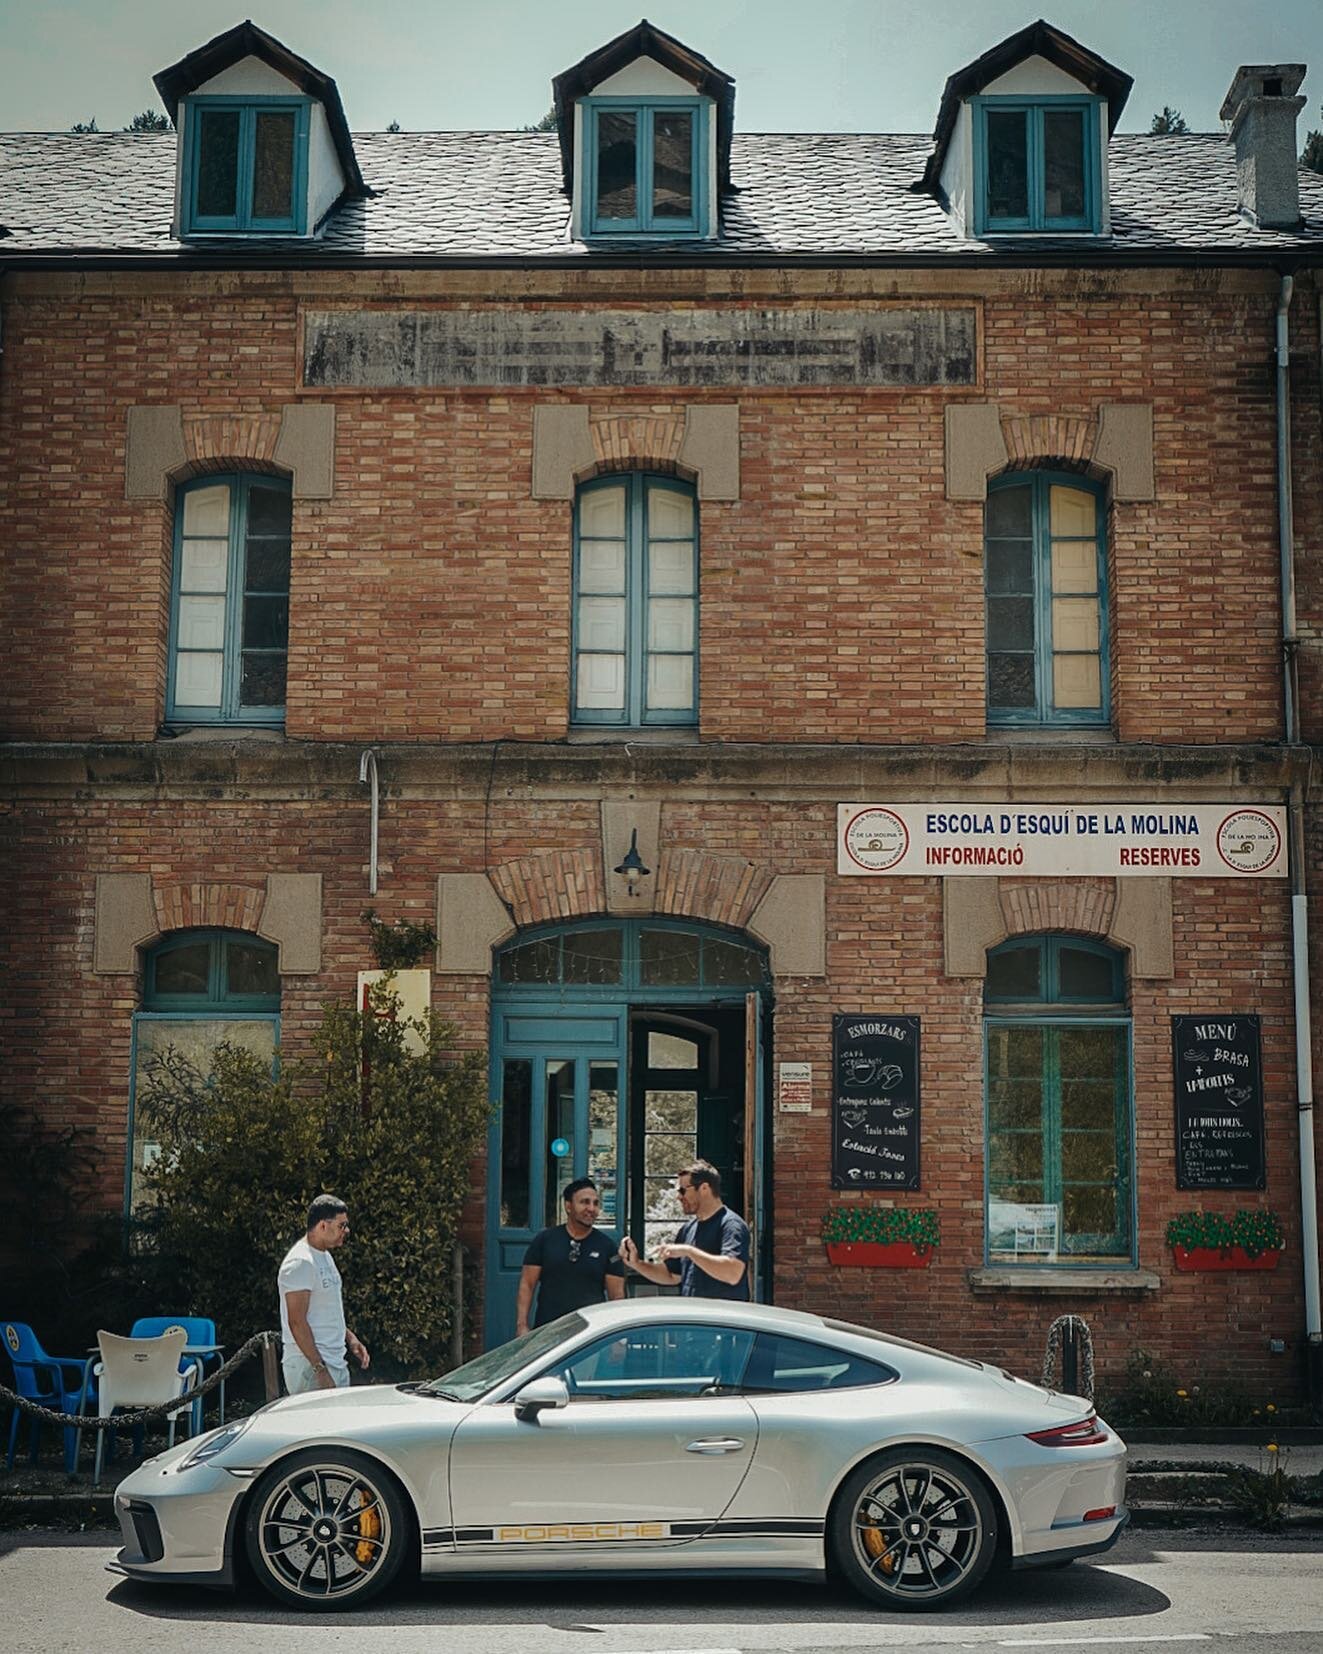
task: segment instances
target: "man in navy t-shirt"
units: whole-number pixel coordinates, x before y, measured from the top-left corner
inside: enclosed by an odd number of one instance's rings
[[[700,1160],[679,1173],[676,1186],[688,1221],[682,1226],[673,1242],[660,1247],[656,1262],[643,1259],[631,1237],[624,1238],[619,1254],[628,1268],[659,1284],[671,1284],[678,1275],[681,1295],[732,1301],[749,1301],[750,1230],[744,1220],[721,1202],[721,1175],[709,1163]]]
[[[585,1305],[624,1298],[625,1284],[614,1237],[595,1227],[601,1212],[599,1192],[591,1179],[583,1178],[569,1184],[563,1194],[567,1222],[540,1232],[526,1250],[518,1291],[516,1311],[517,1334],[522,1337],[533,1326],[542,1326]],[[537,1295],[537,1314],[530,1315],[535,1291]]]

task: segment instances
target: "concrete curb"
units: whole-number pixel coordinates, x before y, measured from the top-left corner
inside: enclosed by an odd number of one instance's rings
[[[0,1530],[37,1526],[67,1527],[71,1525],[119,1528],[114,1511],[114,1491],[99,1491],[82,1494],[0,1494]]]

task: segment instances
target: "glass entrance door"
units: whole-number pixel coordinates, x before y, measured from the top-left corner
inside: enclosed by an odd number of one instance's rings
[[[602,1200],[600,1227],[618,1235],[623,1218],[625,1124],[621,1104],[625,1007],[594,1006],[590,1015],[566,1016],[553,1007],[530,1006],[502,1014],[492,1070],[499,1117],[494,1134],[498,1148],[489,1171],[489,1207],[495,1220],[488,1223],[486,1344],[489,1348],[514,1336],[516,1291],[527,1245],[540,1230],[564,1222],[563,1189],[574,1180],[588,1175],[598,1186]]]
[[[523,933],[496,954],[493,990],[490,1094],[495,1104],[488,1154],[484,1340],[488,1348],[513,1336],[518,1282],[528,1244],[541,1229],[563,1222],[562,1189],[574,1179],[590,1175],[602,1194],[601,1228],[617,1237],[627,1232],[647,1251],[671,1237],[683,1219],[674,1189],[677,1172],[696,1158],[709,1159],[722,1173],[724,1198],[754,1226],[757,1248],[763,1156],[759,1119],[762,1056],[756,1041],[749,1056],[748,1006],[766,1009],[770,988],[765,953],[731,935],[664,919],[598,920]],[[762,1296],[766,1279],[754,1277]]]

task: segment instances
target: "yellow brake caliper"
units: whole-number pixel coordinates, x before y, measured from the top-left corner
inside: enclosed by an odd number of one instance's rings
[[[377,1552],[377,1546],[364,1541],[379,1540],[382,1529],[381,1519],[375,1503],[365,1506],[360,1505],[357,1515],[357,1528],[360,1538],[355,1547],[355,1558],[361,1564],[366,1565],[372,1562]]]
[[[895,1554],[885,1554],[893,1541],[883,1528],[870,1520],[863,1533],[864,1548],[873,1559],[882,1558],[881,1569],[883,1573],[890,1574],[894,1572],[896,1564]]]

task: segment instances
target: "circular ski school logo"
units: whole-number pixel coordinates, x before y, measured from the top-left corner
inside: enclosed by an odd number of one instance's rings
[[[897,865],[909,850],[909,833],[903,820],[889,809],[871,808],[857,813],[846,824],[844,839],[847,853],[858,866],[870,872],[885,872]]]
[[[1281,853],[1282,844],[1280,830],[1270,817],[1255,809],[1239,809],[1224,818],[1217,831],[1216,842],[1219,855],[1226,865],[1241,873],[1258,873],[1272,866]]]

